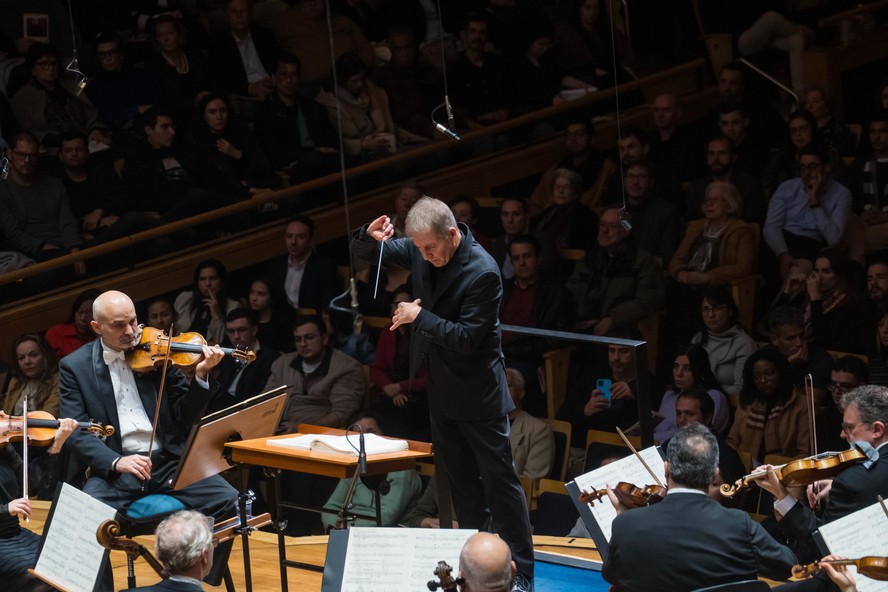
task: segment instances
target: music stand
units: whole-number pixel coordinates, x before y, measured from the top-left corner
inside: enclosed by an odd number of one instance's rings
[[[235,465],[231,460],[230,451],[224,446],[228,442],[270,437],[274,435],[288,400],[287,386],[285,385],[256,396],[204,417],[193,425],[185,445],[183,454],[172,481],[172,490],[178,490],[227,470]],[[246,588],[247,592],[252,592],[250,560],[248,537],[254,527],[249,524],[250,506],[253,498],[248,491],[246,472],[243,473],[242,491],[238,498],[238,509],[239,525],[236,533],[242,535]]]

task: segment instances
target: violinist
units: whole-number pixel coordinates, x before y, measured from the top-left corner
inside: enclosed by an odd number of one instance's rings
[[[234,508],[237,493],[219,474],[173,492],[168,482],[176,469],[192,424],[201,417],[208,402],[216,392],[219,385],[208,375],[224,355],[218,346],[202,346],[203,358],[197,363],[193,382],[189,385],[178,368],[170,364],[165,375],[156,434],[152,442],[152,421],[158,408],[158,393],[162,371],[136,373],[127,365],[127,353],[138,341],[139,327],[133,302],[127,295],[117,291],[107,291],[94,301],[92,328],[100,338],[65,358],[60,367],[61,413],[79,420],[91,419],[115,428],[115,433],[104,441],[77,432],[71,439],[73,456],[91,469],[91,475],[83,488],[86,493],[122,511],[139,498],[149,494],[161,493],[177,498],[187,507],[217,518],[223,517]]]
[[[470,536],[461,550],[459,561],[460,575],[463,580],[459,588],[460,592],[508,592],[517,570],[515,562],[511,560],[511,554],[505,542],[495,534],[480,532]]]
[[[743,511],[725,508],[707,496],[707,491],[718,470],[718,444],[712,432],[702,424],[691,424],[677,430],[669,444],[665,466],[668,493],[662,502],[626,512],[613,494],[608,493],[618,513],[613,522],[608,555],[602,570],[603,578],[623,592],[641,592],[651,590],[666,590],[681,592],[756,578],[760,574],[766,577],[784,579],[790,575],[796,557],[789,549],[775,540]]]
[[[760,480],[758,485],[775,495],[774,507],[780,529],[794,541],[797,554],[804,564],[820,558],[811,534],[822,524],[831,522],[877,502],[877,495],[888,495],[888,451],[886,429],[888,422],[888,388],[874,385],[864,385],[848,392],[840,399],[843,409],[842,436],[849,444],[853,443],[870,458],[866,461],[852,465],[840,472],[833,480],[814,483],[805,491],[789,491],[779,480],[769,464],[755,470],[769,470],[768,478]],[[821,504],[823,512],[821,519],[808,507],[817,501]]]
[[[30,499],[23,497],[23,462],[13,446],[7,444],[0,449],[0,580],[3,584],[3,590],[18,592],[46,589],[41,582],[25,572],[35,565],[40,537],[32,531],[22,528],[19,521],[20,517],[29,517],[31,513]],[[28,463],[28,482],[31,489],[45,488],[47,484],[58,480],[58,472],[62,465],[57,460],[65,442],[76,427],[76,421],[69,419],[62,419],[51,444],[44,454],[37,456]]]

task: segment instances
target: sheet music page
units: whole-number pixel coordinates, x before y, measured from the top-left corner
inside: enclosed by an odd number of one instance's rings
[[[854,559],[869,556],[888,556],[888,537],[884,536],[888,528],[888,518],[878,502],[854,513],[821,526],[819,531],[830,552]],[[859,592],[888,592],[888,581],[879,581],[868,578],[856,573],[856,567],[850,566],[854,572]]]
[[[105,551],[96,538],[96,532],[102,521],[115,518],[117,510],[67,484],[63,485],[53,509],[51,521],[47,525],[45,541],[34,571],[46,580],[73,592],[93,592]]]
[[[631,455],[579,476],[574,480],[581,490],[588,491],[603,489],[609,484],[614,488],[619,482],[624,481],[639,486],[654,484],[652,477],[635,455]],[[611,534],[611,523],[617,514],[607,495],[600,500],[591,505],[591,512],[609,542]],[[663,460],[656,447],[654,446],[638,452],[664,486],[666,482]]]
[[[342,583],[342,592],[390,592],[394,590],[425,590],[427,581],[434,579],[434,571],[439,561],[445,560],[453,569],[452,576],[457,577],[459,554],[466,540],[477,531],[466,529],[443,529],[356,527],[350,530]]]

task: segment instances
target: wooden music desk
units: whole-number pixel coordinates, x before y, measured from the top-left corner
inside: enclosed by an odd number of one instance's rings
[[[280,447],[266,444],[269,437],[225,443],[226,448],[230,448],[232,461],[241,465],[244,477],[241,482],[247,482],[244,466],[251,465],[338,478],[351,478],[357,470],[359,460],[356,456]],[[408,440],[408,450],[394,453],[367,455],[367,475],[381,475],[391,472],[415,469],[417,459],[432,457],[432,444]],[[287,559],[285,536],[282,528],[277,528],[281,576],[281,592],[288,592],[287,568],[318,569],[315,565],[301,563]],[[272,439],[282,439],[307,434],[346,435],[346,430],[303,424],[299,424],[297,433],[276,436]],[[280,520],[282,507],[300,507],[286,503],[280,501],[278,478],[275,477],[275,493],[276,519]],[[357,446],[358,432],[350,431],[354,438]],[[301,508],[320,511],[320,508]]]

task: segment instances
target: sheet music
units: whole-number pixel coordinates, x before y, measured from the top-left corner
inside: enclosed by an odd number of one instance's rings
[[[603,489],[609,484],[613,487],[623,481],[639,486],[654,484],[652,477],[636,457],[631,455],[579,476],[574,480],[581,490],[589,491]],[[607,496],[591,505],[591,513],[609,542],[611,534],[611,524],[617,513]],[[666,481],[663,460],[656,446],[639,451],[640,455],[665,487]]]
[[[96,538],[97,527],[105,520],[116,518],[116,510],[68,484],[63,484],[54,506],[51,521],[46,526],[45,540],[34,571],[45,580],[72,592],[93,592],[106,549],[99,544]]]
[[[357,527],[350,530],[341,590],[345,592],[390,592],[394,590],[425,590],[427,581],[434,579],[434,571],[439,561],[445,560],[453,569],[452,576],[457,577],[459,554],[466,540],[477,531],[466,529],[440,529]]]
[[[884,536],[888,528],[888,519],[878,502],[854,513],[821,526],[819,532],[830,552],[842,555],[851,559],[856,559],[867,556],[888,556],[888,537]],[[873,580],[856,573],[856,567],[851,565],[850,569],[854,570],[859,592],[888,592],[888,581]]]

